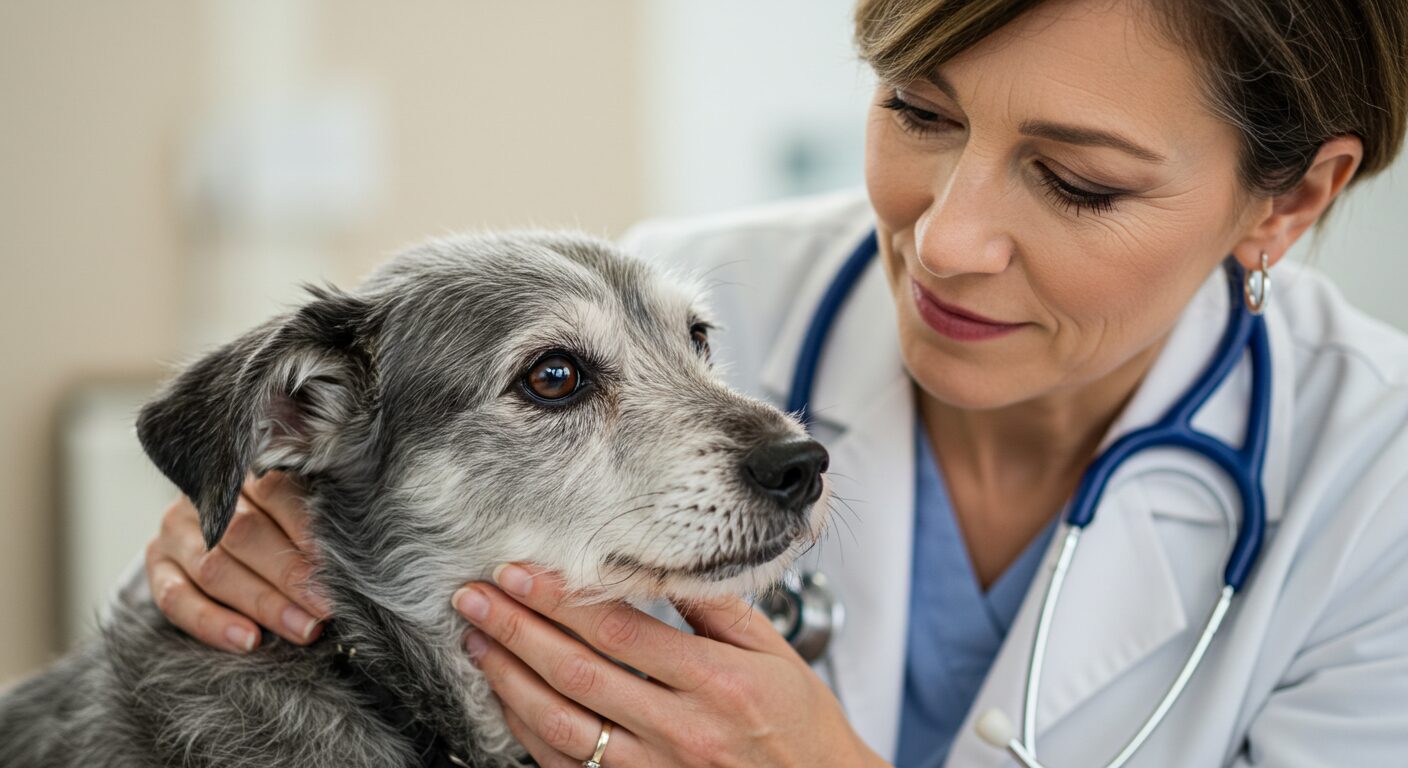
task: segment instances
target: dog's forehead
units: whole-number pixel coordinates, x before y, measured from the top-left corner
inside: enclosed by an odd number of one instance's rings
[[[432,340],[452,357],[486,353],[496,356],[509,352],[503,342],[534,343],[555,331],[570,330],[608,354],[635,338],[688,337],[688,323],[704,313],[696,286],[667,276],[645,262],[626,255],[610,243],[583,235],[541,232],[464,236],[433,241],[398,256],[364,282],[363,289],[387,297],[392,306],[391,341]]]
[[[661,321],[674,327],[686,315],[703,311],[698,301],[700,293],[694,286],[661,272],[652,265],[624,253],[609,243],[591,238],[560,234],[544,236],[542,256],[549,262],[556,263],[565,260],[581,271],[580,278],[583,284],[601,289],[610,296],[596,295],[591,298],[619,310],[624,320],[647,330]]]
[[[531,316],[569,305],[594,307],[620,315],[619,319],[645,329],[660,323],[677,324],[682,316],[702,315],[706,311],[700,300],[703,292],[689,281],[666,275],[642,260],[626,255],[611,243],[582,234],[532,231],[492,235],[467,235],[433,241],[397,256],[363,283],[364,290],[421,295],[426,302],[459,300],[473,305],[456,309],[522,321]]]

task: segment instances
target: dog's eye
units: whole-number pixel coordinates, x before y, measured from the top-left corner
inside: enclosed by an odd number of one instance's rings
[[[559,353],[554,353],[543,357],[531,367],[525,376],[524,383],[529,392],[541,399],[551,401],[561,400],[573,394],[579,387],[582,378],[575,362],[566,356]]]
[[[696,351],[708,358],[710,351],[708,340],[708,331],[710,327],[707,323],[694,323],[690,329],[690,336]]]

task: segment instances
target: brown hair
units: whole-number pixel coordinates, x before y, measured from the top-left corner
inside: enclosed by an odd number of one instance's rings
[[[1264,195],[1283,194],[1298,185],[1324,140],[1349,133],[1361,138],[1364,157],[1350,184],[1386,168],[1401,148],[1408,119],[1408,3],[1403,0],[1153,0],[1159,30],[1193,49],[1202,66],[1204,96],[1212,112],[1240,130],[1243,148],[1238,172],[1245,189]],[[919,78],[1034,6],[1042,0],[859,0],[855,13],[857,49],[882,81],[900,84]]]

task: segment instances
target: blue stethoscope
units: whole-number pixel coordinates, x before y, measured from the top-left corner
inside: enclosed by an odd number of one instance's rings
[[[1035,755],[1036,708],[1046,649],[1057,602],[1083,529],[1091,523],[1108,482],[1120,465],[1142,450],[1181,447],[1217,464],[1235,483],[1242,501],[1241,526],[1237,526],[1227,509],[1228,527],[1236,532],[1219,597],[1193,650],[1158,705],[1107,768],[1124,766],[1165,717],[1200,664],[1229,607],[1232,597],[1242,588],[1259,553],[1265,529],[1265,501],[1261,478],[1268,438],[1271,393],[1269,343],[1263,318],[1249,310],[1242,300],[1243,269],[1230,257],[1224,265],[1231,291],[1230,318],[1212,361],[1182,397],[1156,423],[1122,436],[1088,467],[1065,514],[1063,543],[1046,590],[1029,657],[1020,739],[1002,712],[989,709],[975,724],[984,740],[1011,753],[1024,767],[1042,768]],[[776,591],[763,599],[762,607],[803,657],[814,662],[822,659],[843,615],[835,596],[821,573],[791,574]],[[845,261],[823,295],[804,336],[792,380],[787,409],[809,422],[809,406],[823,345],[844,302],[878,252],[876,235],[873,230]],[[1192,427],[1192,419],[1246,353],[1250,354],[1252,369],[1250,411],[1244,444],[1239,450]]]

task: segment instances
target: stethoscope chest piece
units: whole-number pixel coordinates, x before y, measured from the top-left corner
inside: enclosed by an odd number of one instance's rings
[[[776,629],[808,663],[815,663],[823,658],[833,637],[840,631],[844,620],[844,608],[823,574],[816,572],[801,574],[790,570],[779,583],[758,597],[757,606],[770,620]]]

